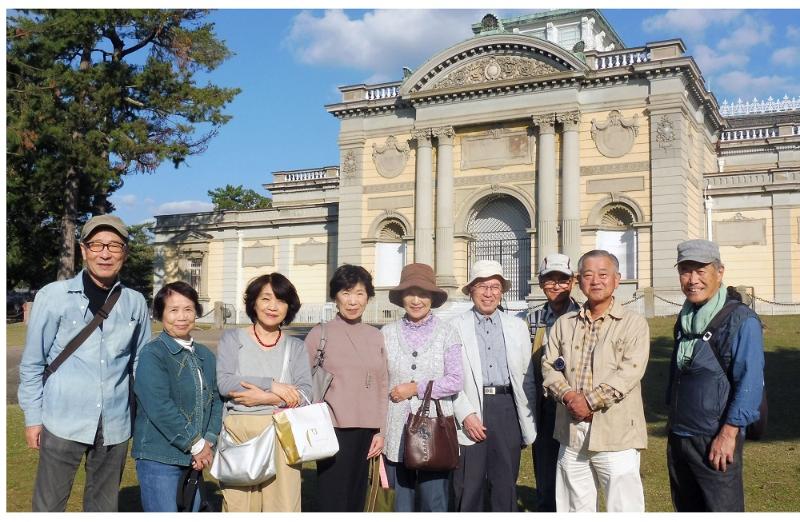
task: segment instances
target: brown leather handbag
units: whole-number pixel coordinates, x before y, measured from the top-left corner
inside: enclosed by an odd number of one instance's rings
[[[447,416],[443,415],[439,400],[434,400],[437,413],[436,417],[429,417],[432,388],[432,379],[427,385],[422,405],[416,413],[409,415],[404,428],[404,464],[406,468],[429,471],[448,471],[458,468],[459,452],[455,421],[453,415]]]

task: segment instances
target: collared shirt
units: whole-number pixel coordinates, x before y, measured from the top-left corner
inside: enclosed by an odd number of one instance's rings
[[[530,311],[527,316],[527,320],[530,331],[531,340],[535,339],[537,332],[540,328],[545,328],[545,337],[553,326],[560,315],[556,315],[551,308],[550,303],[545,304]],[[570,296],[567,308],[564,313],[580,310],[580,305]]]
[[[593,385],[593,373],[592,368],[594,351],[602,340],[607,329],[608,313],[612,308],[614,304],[612,297],[612,302],[600,317],[592,318],[588,306],[588,301],[578,311],[578,319],[583,325],[583,335],[579,361],[576,370],[575,388],[580,393],[584,393],[591,410],[595,411],[620,399],[623,394],[603,382],[596,386]],[[572,388],[564,383],[559,383],[557,395],[560,401],[564,394]]]
[[[484,386],[508,385],[510,382],[505,343],[500,315],[500,311],[496,309],[490,316],[486,316],[473,308],[475,323],[475,328],[478,344]]]
[[[89,309],[89,300],[85,293],[82,279],[83,271],[72,279],[50,283],[39,291],[35,298],[27,330],[26,342],[20,365],[19,403],[24,412],[26,426],[44,425],[51,433],[62,438],[87,444],[93,444],[101,415],[104,445],[123,443],[130,438],[129,377],[132,371],[131,358],[137,359],[139,349],[152,337],[148,308],[141,293],[123,286],[121,295],[104,324],[103,330],[95,329],[83,344],[48,379],[45,387],[42,383],[42,376],[46,365],[51,364],[65,346],[90,322],[93,316]]]

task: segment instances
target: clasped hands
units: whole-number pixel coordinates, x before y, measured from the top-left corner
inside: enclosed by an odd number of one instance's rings
[[[410,382],[406,383],[399,384],[393,387],[390,392],[390,397],[391,401],[397,403],[410,398],[418,394],[417,384],[414,382]]]
[[[593,415],[593,414],[585,395],[570,389],[563,397],[562,400],[574,421],[590,421]]]
[[[201,470],[208,466],[212,463],[214,454],[212,450],[212,446],[207,440],[202,450],[197,454],[192,456],[192,468],[196,470]]]

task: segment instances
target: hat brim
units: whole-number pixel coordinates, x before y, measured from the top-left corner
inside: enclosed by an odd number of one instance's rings
[[[544,271],[539,273],[538,276],[540,278],[551,273],[558,273],[566,275],[571,277],[575,275],[573,272],[567,269],[564,270],[555,268],[554,269],[546,270]]]
[[[431,308],[438,308],[444,304],[448,299],[448,295],[446,291],[438,287],[433,287],[423,281],[416,281],[413,280],[402,283],[388,292],[389,301],[399,307],[403,309],[403,292],[409,289],[416,288],[425,291],[430,292],[432,301]]]
[[[463,286],[461,290],[464,295],[470,295],[470,289],[475,283],[486,281],[493,278],[496,278],[500,280],[502,285],[502,289],[505,294],[510,288],[510,282],[501,275],[497,274],[494,274],[489,276],[483,277],[477,277],[473,278],[470,282]]]

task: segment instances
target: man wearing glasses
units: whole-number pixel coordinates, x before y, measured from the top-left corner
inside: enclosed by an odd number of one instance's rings
[[[129,388],[136,355],[151,335],[148,309],[143,294],[121,285],[118,276],[127,257],[128,229],[117,216],[104,215],[91,218],[83,227],[80,248],[85,267],[75,278],[49,283],[36,294],[28,327],[25,347],[20,365],[19,403],[25,414],[27,446],[40,451],[32,504],[33,511],[65,511],[77,468],[85,455],[86,482],[83,504],[84,511],[117,511],[119,487],[131,433],[131,418]],[[67,359],[43,381],[45,370],[91,320],[118,287],[121,293],[109,314],[103,320]]]
[[[462,360],[464,369],[464,388],[454,400],[454,411],[459,429],[458,437],[461,447],[459,468],[454,471],[453,482],[457,511],[484,511],[484,492],[488,489],[490,493],[488,500],[490,511],[517,512],[516,484],[522,447],[532,443],[536,437],[533,409],[536,401],[536,390],[531,359],[529,335],[524,321],[498,309],[504,292],[511,286],[504,277],[500,263],[489,260],[481,260],[473,264],[471,281],[461,289],[472,298],[473,307],[453,320],[463,342]]]
[[[626,309],[613,295],[620,282],[619,263],[614,255],[604,250],[592,250],[581,257],[578,263],[579,285],[587,300],[577,312],[566,313],[556,321],[549,334],[542,366],[545,389],[557,402],[554,436],[560,444],[556,473],[556,507],[559,512],[595,512],[599,505],[598,489],[603,491],[608,512],[644,511],[644,497],[640,473],[640,450],[647,448],[647,437],[641,390],[641,382],[649,357],[649,326],[642,316]]]
[[[537,429],[537,437],[532,448],[537,494],[537,512],[556,512],[555,488],[556,470],[559,448],[559,442],[553,438],[555,419],[556,403],[543,393],[543,384],[541,364],[548,334],[557,319],[566,313],[578,311],[580,305],[570,296],[575,280],[570,258],[565,254],[558,253],[545,256],[539,267],[538,282],[547,300],[544,305],[534,309],[528,315],[528,320],[532,345],[532,356],[536,380],[537,396],[536,406],[534,411]]]

